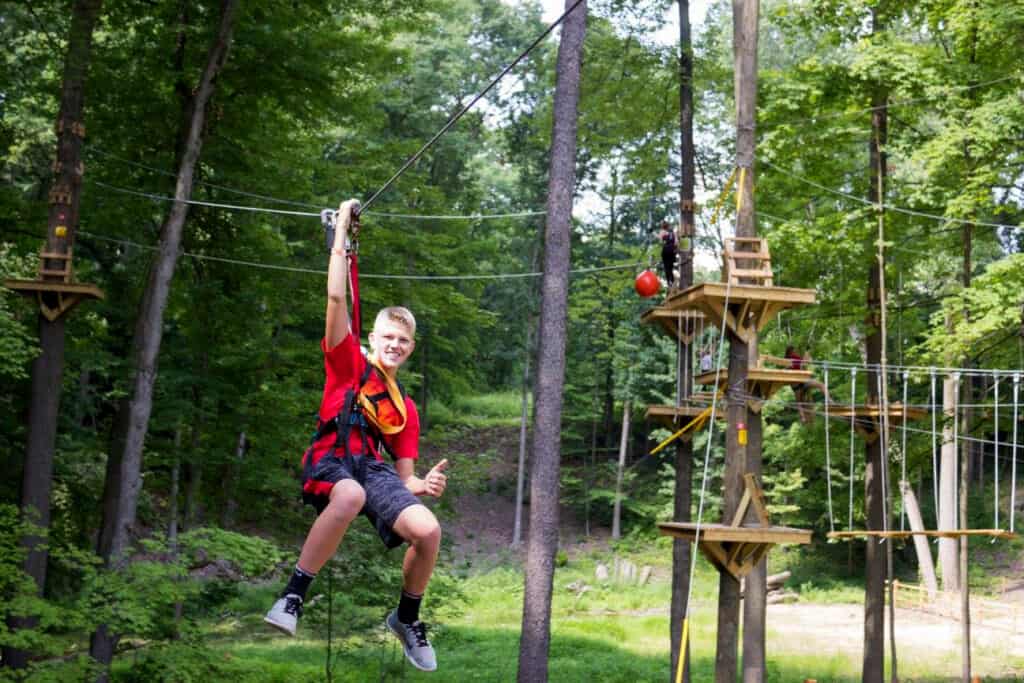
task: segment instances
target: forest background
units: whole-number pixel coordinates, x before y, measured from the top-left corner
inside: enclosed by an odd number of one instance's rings
[[[119,620],[120,632],[161,638],[180,631],[164,610],[200,590],[181,578],[191,561],[162,561],[177,553],[224,554],[244,573],[262,575],[288,554],[308,520],[298,501],[297,467],[323,383],[320,358],[325,260],[318,217],[232,210],[210,204],[234,204],[314,214],[346,197],[366,197],[543,28],[540,6],[483,0],[246,2],[237,13],[233,44],[210,101],[192,198],[209,204],[190,207],[163,325],[163,341],[143,460],[134,575],[111,577],[92,558],[103,510],[104,483],[118,408],[131,391],[132,335],[177,168],[183,102],[197,79],[217,24],[217,2],[107,0],[99,17],[85,92],[85,170],[75,254],[76,278],[100,286],[106,298],[83,304],[69,316],[49,530],[50,568],[42,599],[20,573],[20,498],[37,308],[9,291],[0,292],[0,450],[4,618],[28,606],[43,617],[34,629],[1,633],[4,643],[51,655],[68,653],[69,633],[89,631],[102,595],[136,595],[103,620]],[[820,361],[862,363],[868,274],[875,253],[876,213],[868,201],[871,85],[884,83],[889,93],[887,205],[886,226],[891,362],[903,366],[1024,367],[1022,219],[1024,7],[986,0],[929,0],[896,10],[886,32],[872,33],[865,18],[877,2],[763,2],[761,23],[757,190],[758,229],[770,242],[777,283],[816,290],[818,306],[780,317],[761,338],[761,351],[779,355],[790,344]],[[554,43],[536,50],[500,88],[437,143],[365,217],[360,249],[365,309],[399,302],[417,313],[420,341],[404,381],[423,413],[426,440],[456,448],[479,394],[519,392],[536,337],[538,277],[501,277],[539,271],[554,79]],[[676,345],[637,321],[649,304],[632,293],[633,275],[654,257],[660,221],[677,222],[679,177],[678,47],[657,41],[669,3],[610,0],[590,6],[579,116],[578,189],[587,199],[574,224],[563,442],[563,501],[596,526],[610,523],[622,406],[673,402]],[[0,9],[0,268],[4,277],[33,277],[53,174],[54,125],[70,19],[67,2],[6,2]],[[713,279],[731,215],[713,211],[734,167],[731,8],[713,3],[693,42],[698,194],[698,279]],[[765,456],[768,499],[784,524],[828,529],[823,421],[801,425],[787,392],[766,410]],[[660,433],[635,420],[624,504],[624,529],[647,536],[671,508],[671,468],[644,453]],[[1008,504],[994,488],[990,448],[968,448],[977,515]],[[932,479],[930,435],[913,432],[903,454],[929,520]],[[978,439],[1013,431],[1007,412],[998,426],[984,407],[994,398],[990,385],[976,387]],[[814,551],[845,570],[848,547],[820,546]],[[171,552],[164,537],[171,517],[185,532]],[[505,218],[450,220],[425,216],[522,213]],[[919,403],[929,400],[926,374],[910,384]],[[832,392],[849,396],[850,375],[836,372]],[[854,476],[855,526],[862,522],[862,486]],[[850,435],[836,428],[831,447],[844,454]],[[849,485],[840,466],[833,472],[837,495]],[[124,591],[124,582],[162,587],[152,591]],[[1003,457],[1004,497],[1012,461]],[[712,478],[710,517],[719,490]]]

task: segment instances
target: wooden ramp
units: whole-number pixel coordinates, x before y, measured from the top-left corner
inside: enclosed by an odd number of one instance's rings
[[[43,316],[48,320],[53,322],[69,311],[82,301],[88,299],[104,299],[103,292],[95,285],[74,282],[72,261],[74,252],[69,248],[65,253],[41,251],[37,280],[6,279],[3,284],[6,288],[35,299]]]
[[[663,534],[697,543],[702,553],[720,572],[727,572],[738,580],[753,570],[773,546],[780,543],[809,544],[812,537],[812,531],[787,527],[771,526],[762,491],[753,474],[746,474],[744,495],[730,525],[710,523],[706,524],[675,522],[658,522],[659,531]],[[751,505],[758,519],[759,526],[740,526]]]

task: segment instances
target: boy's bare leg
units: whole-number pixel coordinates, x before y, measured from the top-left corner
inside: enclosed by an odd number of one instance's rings
[[[329,495],[329,504],[317,518],[312,526],[301,551],[298,566],[305,571],[316,574],[335,553],[351,522],[360,513],[365,501],[364,489],[354,480],[344,479],[335,484]]]
[[[422,595],[425,591],[433,572],[440,547],[441,529],[437,519],[429,509],[423,505],[415,505],[407,508],[401,512],[394,525],[394,531],[410,542],[403,563],[403,589],[411,594]]]

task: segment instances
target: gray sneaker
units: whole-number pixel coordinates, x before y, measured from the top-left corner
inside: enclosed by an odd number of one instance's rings
[[[298,594],[289,594],[279,598],[265,616],[264,621],[277,629],[290,636],[294,636],[296,632],[297,622],[302,613],[303,600]]]
[[[437,667],[435,653],[426,635],[426,626],[423,622],[418,620],[411,624],[405,624],[399,621],[396,608],[387,617],[385,623],[387,627],[401,642],[408,661],[416,668],[423,671],[435,671]]]

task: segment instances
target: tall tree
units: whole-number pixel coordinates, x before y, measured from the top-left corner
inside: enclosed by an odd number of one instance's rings
[[[695,186],[695,162],[693,76],[694,61],[688,0],[678,0],[679,44],[678,67],[680,152],[680,220],[677,235],[680,255],[678,285],[681,290],[693,285],[693,237],[695,233],[694,208]],[[670,613],[671,675],[674,681],[680,655],[682,624],[687,612],[690,587],[691,544],[687,540],[675,538],[673,542],[672,593]],[[687,523],[691,517],[693,476],[693,450],[692,439],[677,439],[675,448],[674,520]],[[692,383],[687,379],[693,363],[693,350],[690,342],[682,345],[676,361],[677,400],[689,398]],[[689,682],[689,656],[681,680]]]
[[[733,0],[734,87],[736,107],[736,166],[738,170],[736,236],[753,238],[757,234],[754,207],[754,175],[756,140],[757,63],[759,0]],[[760,428],[750,423],[761,418],[747,407],[747,377],[751,354],[756,358],[757,348],[756,338],[750,345],[729,330],[729,386],[727,397],[726,469],[724,474],[723,521],[729,523],[737,510],[744,486],[743,475],[748,471],[760,471],[761,445],[759,440],[741,438],[741,431],[751,426],[749,433],[752,438],[760,434]],[[740,582],[727,572],[720,572],[718,626],[715,679],[717,683],[734,683],[737,672],[737,651],[740,609]],[[755,623],[745,624],[744,633],[763,643],[763,607],[758,615],[756,605],[753,612]],[[748,574],[747,585],[765,575],[763,571]],[[753,645],[754,657],[752,675],[757,680],[757,645]]]
[[[545,683],[548,679],[548,658],[550,643],[550,619],[555,554],[557,550],[559,521],[559,487],[562,391],[564,380],[572,211],[575,181],[577,119],[584,37],[586,32],[587,4],[585,0],[565,0],[565,10],[572,10],[563,22],[557,60],[549,173],[544,263],[544,273],[541,286],[541,306],[531,465],[531,506],[518,675],[519,683]]]
[[[178,256],[196,169],[204,138],[210,102],[216,87],[216,80],[227,59],[232,37],[238,0],[221,0],[218,21],[199,82],[184,98],[180,141],[180,156],[175,189],[175,201],[161,228],[160,248],[154,261],[140,307],[133,343],[134,374],[130,393],[121,406],[115,427],[112,449],[108,461],[104,491],[103,523],[98,540],[98,552],[108,568],[115,568],[124,561],[131,529],[135,522],[137,501],[141,487],[142,452],[151,412],[158,357],[163,330],[163,317]],[[90,646],[90,655],[105,666],[111,662],[118,636],[101,624],[93,634]],[[100,679],[106,681],[105,670]]]
[[[880,538],[869,535],[866,540],[865,563],[865,581],[864,638],[862,679],[865,683],[883,681],[885,652],[884,634],[885,606],[886,554]],[[867,404],[886,408],[882,388],[887,379],[878,369],[882,366],[884,350],[883,292],[884,264],[876,254],[883,246],[869,242],[868,257],[871,263],[867,285],[868,331],[866,340],[867,380]],[[888,90],[882,82],[871,83],[871,134],[869,144],[869,180],[866,199],[880,210],[885,196],[886,164],[886,145],[888,141]],[[880,438],[866,443],[865,492],[865,513],[868,530],[886,529],[885,507],[886,491],[884,486],[888,461],[884,448],[888,439],[886,419],[883,415],[879,420]],[[886,29],[886,18],[877,7],[871,13],[872,33],[876,36]]]
[[[79,207],[84,169],[81,153],[85,132],[84,101],[86,79],[91,61],[94,29],[102,7],[102,0],[76,0],[73,6],[57,122],[57,148],[54,166],[55,176],[51,192],[45,252],[71,256],[79,221]],[[44,531],[50,527],[54,455],[64,367],[65,325],[64,314],[52,320],[40,313],[38,317],[40,353],[32,363],[32,386],[28,421],[29,425],[22,481],[21,503],[23,511],[33,523]],[[24,564],[25,571],[34,581],[41,595],[45,587],[48,551],[40,536],[28,536],[23,541],[29,550]],[[5,647],[3,654],[3,665],[20,669],[28,664],[29,652]],[[34,617],[13,618],[9,626],[13,629],[31,627],[38,621]],[[50,260],[48,268],[63,270],[66,264]],[[47,279],[61,280],[61,276],[43,276]]]

